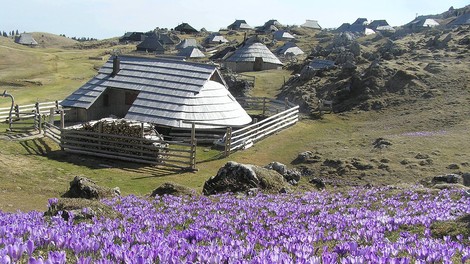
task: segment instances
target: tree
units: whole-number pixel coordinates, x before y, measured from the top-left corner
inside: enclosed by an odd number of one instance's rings
[[[19,35],[19,31],[17,29],[16,31],[16,35]]]

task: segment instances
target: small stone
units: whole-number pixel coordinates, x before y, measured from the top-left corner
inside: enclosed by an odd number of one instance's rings
[[[452,163],[454,164],[449,164],[447,167],[447,169],[457,170],[461,168],[460,167],[458,164]]]
[[[433,160],[428,158],[429,159],[423,160],[422,159],[419,163],[419,165],[424,166],[432,165],[433,164]]]
[[[429,155],[420,153],[419,153],[414,157],[417,159],[428,159],[429,157]]]
[[[388,163],[391,161],[389,159],[385,158],[384,158],[379,161],[382,163]]]
[[[310,180],[309,183],[315,185],[316,187],[316,188],[320,189],[324,189],[326,187],[324,182],[320,179],[316,178],[314,178]]]
[[[413,163],[408,159],[405,159],[399,162],[401,163],[399,164],[406,165]]]

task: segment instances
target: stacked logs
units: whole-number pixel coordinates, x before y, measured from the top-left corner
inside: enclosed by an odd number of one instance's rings
[[[163,141],[163,137],[149,124],[122,119],[105,118],[97,121],[89,122],[70,128],[74,130],[92,132],[88,135],[74,140],[86,143],[93,143],[91,144],[84,144],[88,149],[93,150],[93,149],[116,153],[121,153],[129,155],[146,155],[150,152],[154,152],[156,156],[154,157],[161,157],[162,153],[168,144],[161,142],[154,142],[142,140],[142,138],[153,140]],[[78,146],[81,144],[75,144]]]

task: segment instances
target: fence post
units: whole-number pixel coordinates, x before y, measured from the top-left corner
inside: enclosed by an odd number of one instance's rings
[[[191,126],[191,144],[190,163],[190,169],[194,171],[197,170],[196,167],[196,150],[197,142],[195,130],[195,123],[193,122]]]
[[[60,128],[63,129],[65,128],[65,115],[64,110],[61,110],[60,113],[61,117],[60,115]]]
[[[59,109],[59,104],[57,100],[55,102],[55,108],[58,109]]]
[[[289,108],[289,102],[287,96],[285,99],[285,110],[288,110]]]
[[[49,119],[49,124],[54,124],[54,118],[55,112],[54,108],[50,108]]]
[[[227,130],[225,140],[224,156],[227,157],[229,156],[231,151],[231,147],[232,127],[228,127]]]
[[[37,101],[35,104],[35,113],[34,117],[35,129],[38,129],[39,131],[40,134],[42,130],[41,129],[41,115],[39,111],[39,104]]]
[[[17,103],[15,106],[15,110],[16,118],[19,119],[19,106]]]
[[[266,97],[263,97],[263,109],[262,116],[265,117],[266,109]]]

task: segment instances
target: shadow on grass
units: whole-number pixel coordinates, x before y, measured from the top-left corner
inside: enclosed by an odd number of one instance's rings
[[[71,153],[57,149],[52,149],[56,146],[52,146],[45,138],[36,138],[27,140],[19,141],[19,144],[24,148],[28,155],[40,155],[54,161],[72,164],[76,166],[86,167],[95,170],[112,168],[134,173],[145,174],[149,174],[150,176],[135,178],[133,179],[141,179],[155,177],[161,177],[181,174],[188,171],[177,168],[171,168],[160,166],[154,166],[142,163],[131,162],[98,157],[90,155],[83,155]]]

